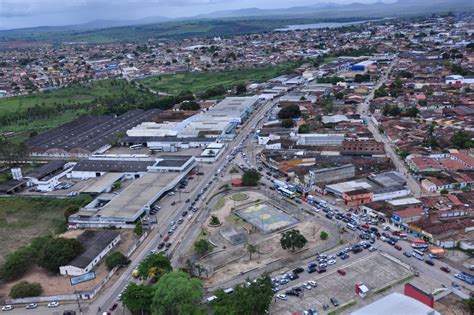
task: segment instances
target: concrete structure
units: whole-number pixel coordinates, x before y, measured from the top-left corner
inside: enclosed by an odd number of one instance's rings
[[[121,239],[119,231],[108,230],[102,231],[87,230],[77,237],[77,239],[82,245],[85,251],[68,264],[64,266],[60,266],[60,275],[78,276],[91,271]]]
[[[196,157],[197,162],[208,163],[212,163],[216,161],[217,161],[224,151],[226,145],[223,143],[214,143],[216,142],[209,144],[201,154],[200,156]]]
[[[70,172],[74,163],[67,163],[61,159],[56,161],[52,161],[38,168],[24,176],[28,186],[36,186],[37,191],[46,192],[53,191],[58,184],[59,186],[59,179],[65,176]]]
[[[393,293],[389,295],[382,298],[351,313],[351,315],[366,315],[371,314],[376,315],[380,314],[389,315],[405,315],[409,314],[426,315],[440,315],[440,313],[428,306],[412,298],[399,293]]]
[[[354,165],[350,164],[340,166],[336,167],[326,168],[315,170],[310,170],[309,173],[304,176],[305,185],[310,186],[325,183],[337,181],[346,179],[351,178],[355,176],[355,169]]]
[[[337,146],[341,145],[344,140],[345,136],[342,134],[298,134],[297,145],[324,146]]]
[[[366,189],[357,189],[359,190],[354,190],[343,193],[342,197],[344,201],[347,206],[356,206],[368,203],[372,201],[373,197],[373,193]]]

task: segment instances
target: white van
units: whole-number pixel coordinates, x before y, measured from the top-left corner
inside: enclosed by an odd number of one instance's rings
[[[353,225],[349,223],[345,226],[349,229],[355,231],[356,229],[357,228]]]
[[[208,304],[213,302],[213,301],[217,299],[217,296],[214,295],[209,297],[206,299],[206,301]]]

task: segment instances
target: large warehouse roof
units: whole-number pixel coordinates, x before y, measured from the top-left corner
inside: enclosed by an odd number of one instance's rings
[[[412,314],[421,315],[440,315],[440,313],[431,308],[424,304],[412,298],[399,293],[392,293],[356,311],[351,313],[351,315],[402,315]]]

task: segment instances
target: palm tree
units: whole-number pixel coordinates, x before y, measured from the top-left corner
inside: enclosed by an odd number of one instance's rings
[[[249,243],[246,244],[246,249],[249,254],[250,258],[249,256],[250,261],[252,258],[252,254],[257,252],[257,246]]]

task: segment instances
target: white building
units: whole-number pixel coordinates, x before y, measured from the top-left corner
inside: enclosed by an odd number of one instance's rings
[[[298,134],[297,144],[300,145],[324,146],[337,146],[341,145],[345,138],[344,134]]]

